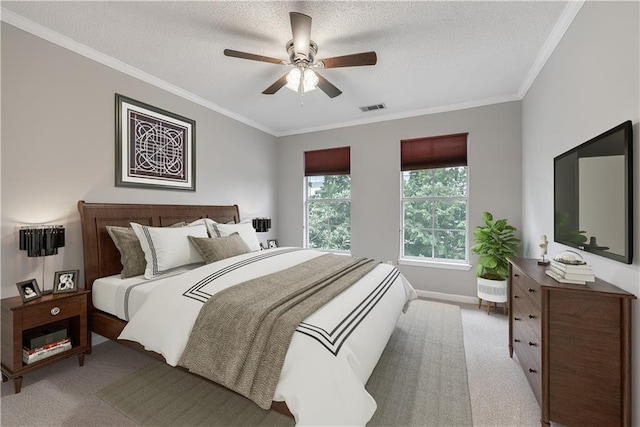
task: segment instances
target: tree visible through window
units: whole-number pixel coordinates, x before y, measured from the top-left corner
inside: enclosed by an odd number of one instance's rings
[[[466,230],[467,218],[467,166],[407,171],[403,172],[403,257],[413,257],[463,261],[467,259],[467,234]]]
[[[309,176],[305,178],[306,185],[307,239],[307,247],[319,249],[350,252],[350,209],[351,187],[350,175],[327,175],[325,176]]]
[[[349,252],[351,248],[350,218],[351,196],[350,163],[350,146],[317,150],[304,152],[305,167],[305,219],[306,229],[305,238],[306,247],[334,251]]]
[[[462,262],[468,260],[467,224],[468,198],[467,155],[467,133],[455,134],[406,140],[401,140],[402,200],[402,214],[403,212],[401,258],[429,259]]]

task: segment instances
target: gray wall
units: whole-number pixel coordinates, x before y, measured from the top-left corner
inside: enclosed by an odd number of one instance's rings
[[[463,110],[305,134],[279,138],[277,144],[279,165],[278,174],[278,220],[280,244],[302,246],[304,209],[303,188],[303,151],[351,145],[352,211],[351,237],[353,254],[370,257],[384,261],[397,261],[399,253],[401,217],[400,160],[400,140],[412,138],[468,132],[469,202],[469,215],[471,228],[480,223],[482,211],[490,211],[497,217],[506,218],[519,230],[521,225],[521,102],[506,103]],[[401,265],[400,269],[415,288],[426,291],[474,297],[476,293],[476,281],[473,269],[463,271]],[[472,256],[473,265],[478,257]]]
[[[634,137],[635,201],[634,263],[628,265],[580,251],[581,255],[592,265],[596,275],[640,297],[640,196],[640,169],[638,137],[640,133],[638,123],[640,119],[640,41],[640,4],[636,2],[586,2],[578,15],[523,100],[523,212],[525,256],[537,257],[537,242],[541,234],[547,234],[552,241],[553,233],[553,158],[562,153],[627,120],[632,120]],[[640,425],[640,357],[640,308],[636,299],[633,304],[633,367],[634,425]],[[551,242],[548,250],[551,256],[569,247]]]
[[[2,297],[17,295],[16,282],[33,278],[42,286],[42,260],[46,262],[46,288],[51,289],[55,270],[83,269],[82,246],[79,214],[76,207],[78,200],[97,202],[205,204],[239,204],[242,220],[257,216],[275,216],[276,200],[276,154],[274,137],[34,36],[3,22],[1,27],[2,119],[1,195],[2,217],[1,235]],[[114,132],[114,93],[119,93],[195,120],[197,149],[196,174],[197,192],[164,191],[115,187]],[[66,245],[58,255],[41,258],[28,258],[25,251],[18,250],[18,229],[22,224],[54,223],[66,226]],[[273,228],[271,233],[260,234],[261,240],[276,234]]]

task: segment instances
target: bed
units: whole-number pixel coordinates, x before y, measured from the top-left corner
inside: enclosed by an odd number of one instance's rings
[[[189,223],[206,218],[221,224],[240,222],[238,206],[107,204],[79,201],[78,206],[82,223],[86,289],[96,288],[89,309],[89,326],[93,332],[151,354],[173,366],[185,360],[187,342],[191,345],[190,332],[194,325],[199,309],[211,296],[236,283],[246,283],[286,271],[301,263],[308,263],[326,259],[326,254],[295,248],[280,248],[248,253],[189,269],[183,273],[150,281],[134,278],[124,280],[117,278],[121,270],[120,255],[107,231],[106,226],[128,226],[132,222],[152,227],[165,227],[182,222]],[[364,425],[375,412],[376,404],[364,387],[384,348],[402,310],[415,296],[415,292],[394,267],[386,264],[377,264],[359,280],[297,325],[288,348],[271,403],[270,408],[294,417],[299,425],[337,424]],[[130,305],[123,307],[116,302],[111,309],[110,303],[121,299]]]

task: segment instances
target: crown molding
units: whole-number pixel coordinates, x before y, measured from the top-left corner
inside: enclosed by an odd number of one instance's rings
[[[518,92],[519,99],[523,99],[550,57],[584,4],[586,0],[569,0],[558,21],[557,21],[530,69]]]
[[[5,22],[29,33],[104,65],[190,101],[235,120],[274,136],[277,136],[274,130],[224,108],[208,100],[159,78],[136,68],[52,30],[25,18],[5,8],[0,8],[0,19]]]
[[[0,19],[5,22],[41,38],[99,63],[128,75],[209,109],[271,135],[275,137],[281,137],[329,130],[440,113],[466,109],[489,105],[522,100],[562,38],[586,0],[569,0],[563,11],[538,55],[517,93],[494,98],[451,105],[417,110],[394,114],[385,114],[379,116],[315,127],[298,129],[280,132],[224,108],[208,100],[159,78],[136,68],[32,21],[4,8],[0,8]]]
[[[345,122],[335,123],[328,125],[310,128],[299,129],[283,132],[276,133],[276,137],[290,136],[295,135],[330,130],[334,129],[375,123],[421,116],[461,110],[521,100],[521,98],[516,94],[499,97],[450,105],[410,111],[401,113],[389,114],[375,118],[370,118]]]

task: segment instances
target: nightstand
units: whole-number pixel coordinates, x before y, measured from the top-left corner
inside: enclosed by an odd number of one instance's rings
[[[71,356],[77,354],[80,366],[84,365],[84,355],[92,350],[88,336],[87,311],[89,291],[81,288],[78,292],[47,294],[33,301],[23,303],[20,296],[1,299],[1,369],[3,382],[13,378],[15,392],[20,393],[23,374]],[[22,351],[25,338],[42,331],[65,327],[73,348],[29,364],[23,363]]]

